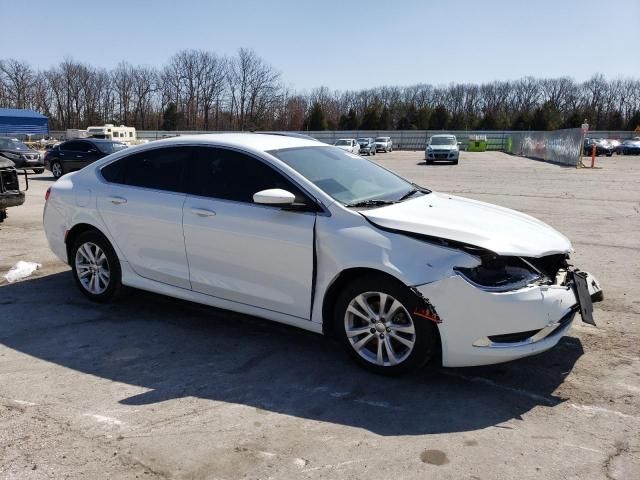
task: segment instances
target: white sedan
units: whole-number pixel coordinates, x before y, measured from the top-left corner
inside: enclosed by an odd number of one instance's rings
[[[44,215],[45,234],[54,253],[70,266],[77,286],[91,301],[111,301],[124,285],[261,317],[336,337],[359,364],[379,373],[398,373],[436,358],[446,366],[467,366],[502,362],[545,351],[557,343],[579,311],[584,321],[593,322],[591,301],[603,295],[594,277],[571,268],[567,262],[572,245],[564,236],[542,222],[516,211],[424,189],[361,157],[312,140],[269,134],[220,134],[177,137],[119,151],[55,182],[47,193]]]

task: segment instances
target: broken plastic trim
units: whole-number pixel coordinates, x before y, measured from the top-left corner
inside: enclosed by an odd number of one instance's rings
[[[439,316],[434,307],[427,298],[423,296],[421,292],[415,287],[410,287],[411,292],[415,295],[418,301],[417,305],[415,307],[411,313],[414,315],[424,318],[437,324],[442,323],[442,320]]]

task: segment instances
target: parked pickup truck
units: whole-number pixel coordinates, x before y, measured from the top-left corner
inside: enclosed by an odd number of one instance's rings
[[[22,205],[25,201],[25,192],[20,190],[18,175],[15,165],[12,161],[0,156],[0,223],[4,221],[7,217],[7,209],[11,207]],[[25,171],[26,190],[28,188],[28,178]]]

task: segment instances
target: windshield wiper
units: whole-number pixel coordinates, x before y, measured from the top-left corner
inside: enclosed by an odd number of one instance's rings
[[[365,200],[363,201],[344,205],[347,207],[374,207],[379,206],[390,205],[396,203],[395,201],[376,199],[372,199],[370,200]]]
[[[418,185],[414,184],[412,184],[414,188],[413,188],[406,193],[401,197],[398,200],[398,202],[402,201],[410,197],[419,192],[425,194],[431,193],[431,191],[427,189],[423,188]]]
[[[408,191],[408,192],[398,199],[398,201],[402,201],[421,191],[422,190],[416,189],[415,188]]]

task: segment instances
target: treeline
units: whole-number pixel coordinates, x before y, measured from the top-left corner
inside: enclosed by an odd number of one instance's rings
[[[578,127],[586,118],[593,130],[632,130],[640,125],[640,79],[607,80],[599,73],[584,82],[577,82],[570,78],[539,78],[527,77],[513,81],[498,81],[482,84],[452,84],[445,86],[422,84],[407,87],[389,86],[353,91],[333,91],[323,86],[308,92],[299,92],[287,87],[280,73],[252,50],[240,49],[235,56],[228,57],[202,50],[184,50],[171,57],[164,67],[134,66],[124,62],[109,70],[68,59],[47,70],[35,70],[28,62],[12,59],[0,60],[0,107],[35,109],[49,117],[52,131],[108,123],[123,124],[145,130],[305,130],[480,129],[547,130]]]

